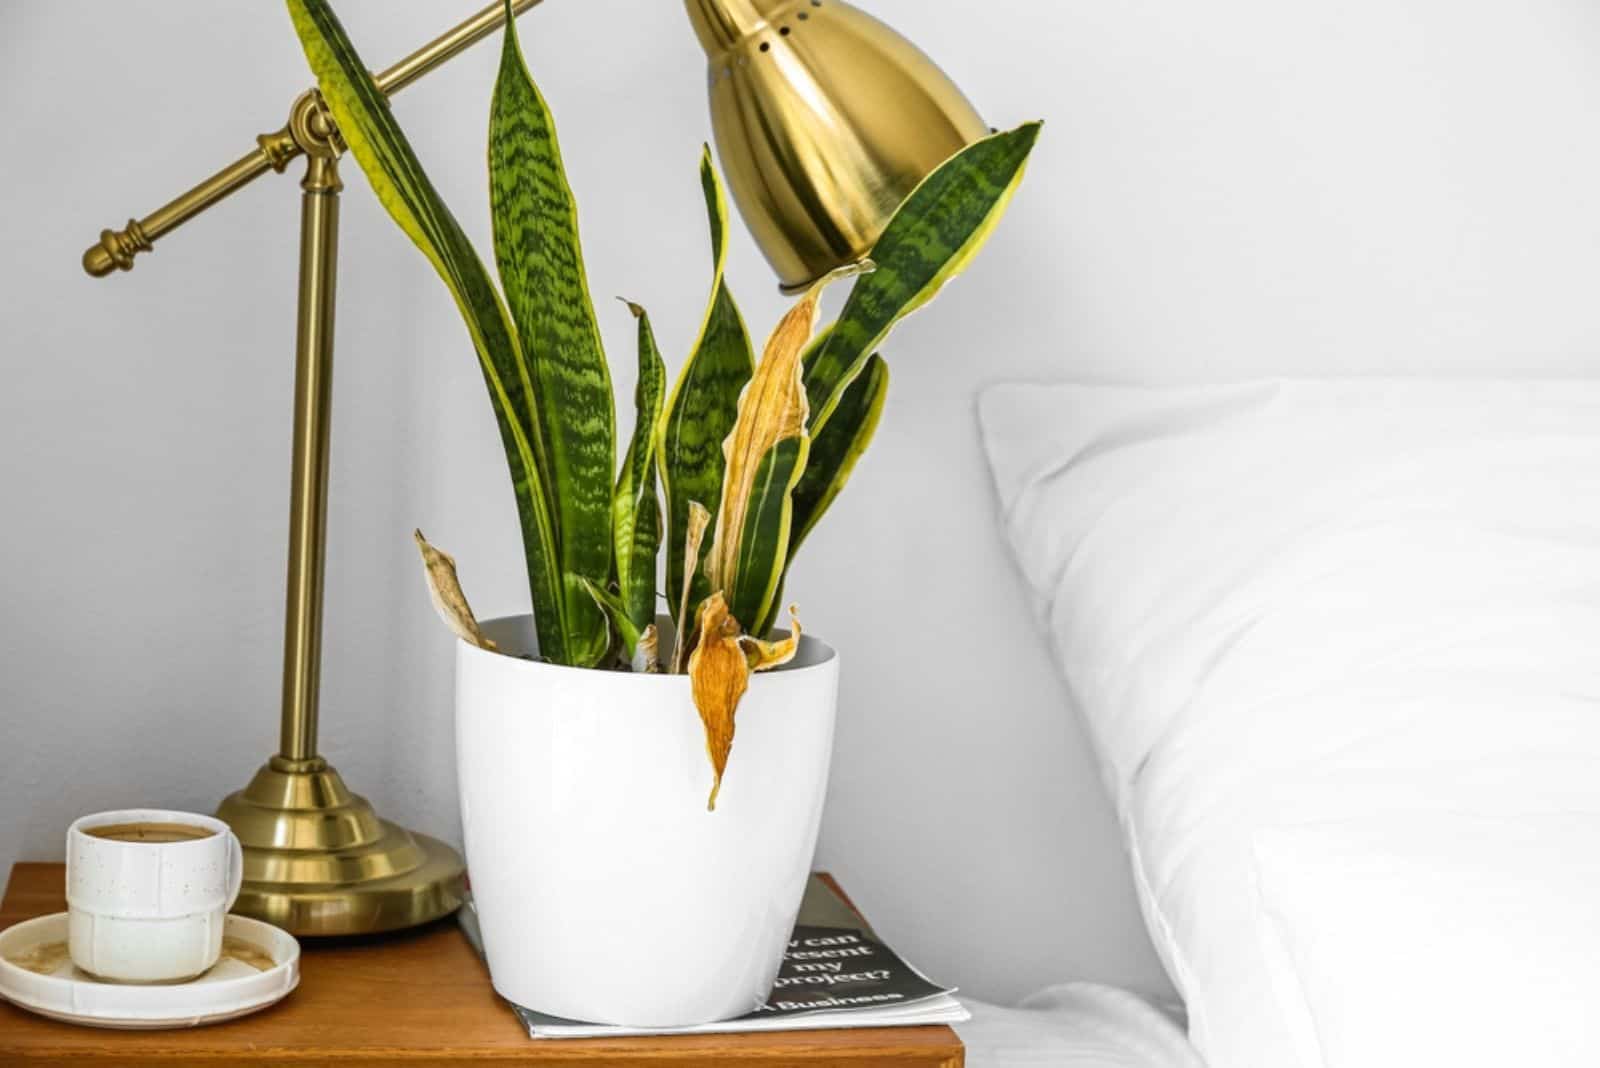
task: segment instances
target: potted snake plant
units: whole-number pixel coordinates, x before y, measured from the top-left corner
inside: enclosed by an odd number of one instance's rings
[[[699,169],[711,236],[711,289],[700,331],[672,385],[644,308],[628,304],[637,332],[636,425],[618,466],[612,386],[584,270],[575,209],[548,107],[525,67],[509,12],[489,125],[490,196],[498,286],[442,200],[325,0],[288,0],[295,26],[341,134],[388,212],[436,268],[464,318],[498,421],[521,525],[533,613],[479,624],[458,584],[453,559],[417,535],[436,608],[457,637],[456,715],[461,811],[471,881],[493,984],[509,1000],[558,1017],[637,1026],[692,1025],[745,1014],[765,1002],[790,934],[816,843],[831,750],[839,656],[794,619],[778,630],[788,567],[871,441],[887,394],[888,366],[877,350],[898,319],[926,303],[975,256],[1015,190],[1040,127],[1035,122],[979,140],[937,169],[903,202],[865,264],[823,279],[795,302],[757,354],[724,276],[728,215],[723,187],[707,150]],[[817,334],[820,291],[841,274],[856,275],[837,321]]]

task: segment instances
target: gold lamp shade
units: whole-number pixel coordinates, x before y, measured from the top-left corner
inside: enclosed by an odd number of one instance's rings
[[[688,13],[709,60],[709,95],[714,135],[726,178],[741,214],[787,292],[801,288],[835,268],[867,255],[897,206],[926,175],[960,149],[990,132],[981,117],[951,80],[922,52],[887,26],[841,0],[686,0]]]

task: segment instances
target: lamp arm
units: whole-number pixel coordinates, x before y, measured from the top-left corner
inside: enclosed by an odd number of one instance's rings
[[[314,110],[323,112],[318,121],[330,121],[313,90],[295,102],[289,122],[280,130],[258,136],[256,148],[202,182],[141,219],[130,219],[124,230],[102,230],[99,241],[84,252],[82,264],[89,275],[101,278],[118,269],[131,270],[135,254],[150,250],[156,240],[271,170],[281,173],[291,161],[306,152],[305,124]],[[500,28],[505,23],[505,5],[497,1],[373,77],[378,90],[390,97]],[[511,0],[517,16],[538,5],[543,0]]]

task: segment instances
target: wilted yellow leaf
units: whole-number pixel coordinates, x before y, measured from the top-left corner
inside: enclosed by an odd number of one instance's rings
[[[708,811],[714,809],[732,746],[737,707],[748,686],[750,666],[740,641],[740,623],[729,614],[727,602],[720,591],[702,601],[695,624],[698,639],[689,658],[689,673],[693,698],[704,727],[708,754],[714,771],[714,783],[708,801]]]
[[[496,651],[498,646],[483,634],[459,584],[454,558],[428,543],[420,530],[415,530],[414,536],[424,561],[426,579],[436,612],[453,633],[465,641],[485,650]]]
[[[740,540],[760,460],[777,441],[803,435],[809,408],[802,376],[801,356],[814,331],[818,313],[817,291],[812,289],[793,306],[774,330],[753,376],[740,397],[738,420],[724,444],[725,468],[723,491],[707,571],[713,589],[729,590],[736,575]]]
[[[741,637],[740,642],[752,672],[758,672],[781,666],[791,661],[797,652],[802,633],[795,606],[791,605],[789,609],[791,620],[791,633],[789,637],[775,641],[766,641],[747,635]]]
[[[831,280],[873,269],[869,260],[836,270],[813,284],[782,318],[768,340],[752,378],[740,395],[735,425],[724,442],[725,469],[722,495],[706,569],[711,587],[735,597],[742,538],[762,460],[778,441],[801,438],[803,450],[808,442],[806,427],[809,411],[802,356],[816,328],[821,292]],[[797,479],[804,466],[804,451],[794,475]]]

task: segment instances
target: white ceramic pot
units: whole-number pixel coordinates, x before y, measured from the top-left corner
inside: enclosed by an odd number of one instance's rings
[[[812,861],[826,789],[835,719],[838,665],[833,649],[807,635],[791,665],[755,676],[738,710],[733,749],[715,812],[706,809],[713,776],[687,676],[641,675],[553,666],[457,643],[456,728],[461,807],[469,877],[494,987],[510,1001],[543,1013],[588,1022],[655,1027],[698,1024],[740,1016],[764,1003],[782,960]],[[483,628],[507,653],[531,652],[535,645],[531,616],[490,621]]]

